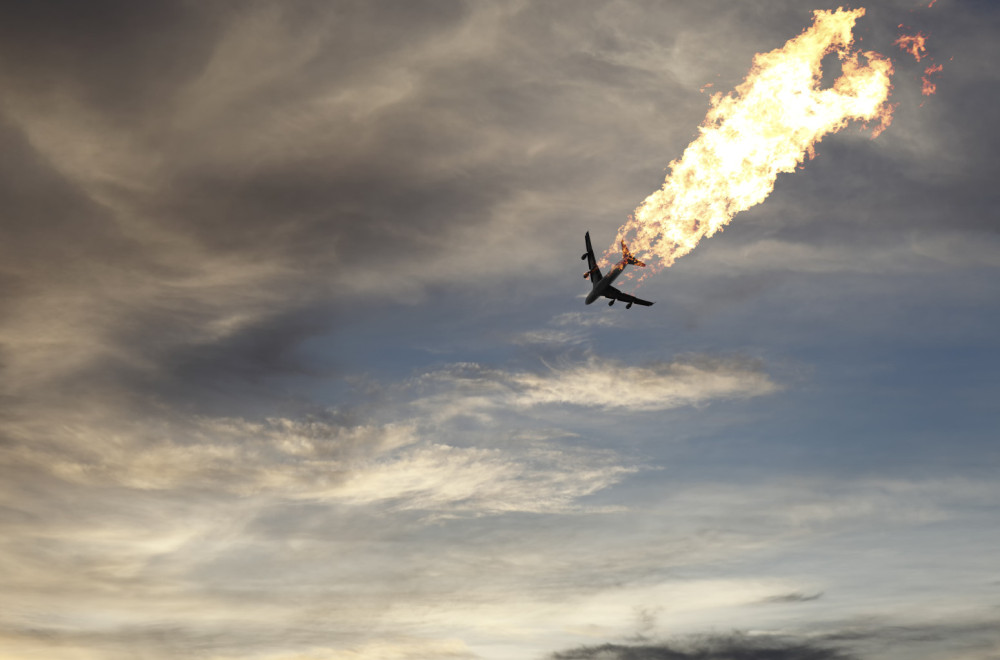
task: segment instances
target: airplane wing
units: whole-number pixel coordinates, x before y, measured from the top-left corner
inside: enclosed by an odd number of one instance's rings
[[[644,306],[650,306],[654,304],[654,302],[644,300],[623,292],[613,287],[609,287],[605,295],[605,296],[618,301],[624,302],[631,306],[631,304],[636,304]]]
[[[590,275],[591,282],[595,283],[602,279],[602,275],[597,265],[588,231],[585,236],[586,247],[587,251],[585,255],[588,262],[588,271]]]

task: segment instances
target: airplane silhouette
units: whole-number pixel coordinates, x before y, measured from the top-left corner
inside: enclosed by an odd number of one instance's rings
[[[611,306],[617,300],[627,303],[625,309],[630,309],[633,304],[652,306],[653,302],[643,300],[622,292],[611,285],[614,280],[623,272],[627,265],[633,265],[644,267],[644,263],[636,259],[629,251],[624,241],[621,242],[622,250],[622,258],[606,276],[602,276],[594,255],[588,230],[585,235],[587,253],[582,254],[581,259],[587,259],[590,269],[583,277],[592,281],[592,290],[588,295],[585,302],[589,305],[602,296],[611,299],[607,305]]]

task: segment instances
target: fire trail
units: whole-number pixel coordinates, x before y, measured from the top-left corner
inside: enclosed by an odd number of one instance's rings
[[[732,93],[712,95],[711,105],[697,138],[687,146],[680,158],[670,163],[670,171],[661,189],[648,196],[622,226],[604,259],[611,257],[624,239],[638,257],[648,261],[653,269],[671,266],[676,259],[692,251],[701,239],[722,230],[735,214],[763,202],[773,190],[778,173],[792,172],[808,158],[815,157],[815,146],[825,135],[842,130],[852,119],[873,125],[873,138],[890,125],[893,107],[888,103],[893,67],[889,59],[879,54],[854,48],[853,27],[866,10],[814,11],[814,23],[779,49],[755,55],[752,67],[744,81]],[[842,72],[830,86],[822,86],[822,60],[833,52],[839,59]]]

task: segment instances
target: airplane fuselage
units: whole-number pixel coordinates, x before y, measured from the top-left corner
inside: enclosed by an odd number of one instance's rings
[[[623,271],[628,263],[623,259],[618,263],[593,286],[592,290],[586,298],[585,302],[587,305],[591,304],[596,300],[604,296],[613,282]]]
[[[613,305],[615,301],[621,301],[625,303],[626,309],[630,309],[634,303],[643,306],[652,306],[653,302],[640,299],[630,294],[620,291],[611,285],[628,265],[645,266],[643,262],[634,257],[629,251],[624,241],[621,240],[622,258],[606,275],[602,275],[593,251],[588,231],[585,235],[586,252],[580,256],[582,260],[587,260],[590,270],[584,274],[584,279],[591,279],[592,289],[584,300],[588,306],[600,297],[610,298],[609,306]]]

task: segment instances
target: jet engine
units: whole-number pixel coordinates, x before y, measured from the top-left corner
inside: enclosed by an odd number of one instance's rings
[[[613,298],[608,304],[608,306],[612,306],[614,304],[615,300]]]
[[[630,302],[626,304],[626,309],[630,309],[631,308],[633,303],[631,302]]]

